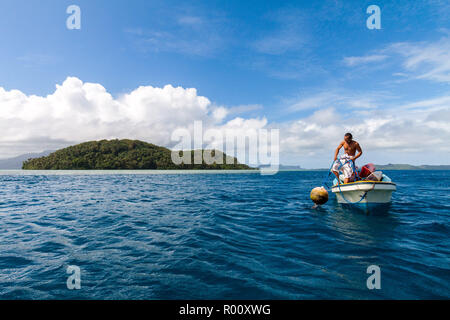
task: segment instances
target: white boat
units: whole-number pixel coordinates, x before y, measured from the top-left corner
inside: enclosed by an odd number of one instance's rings
[[[392,193],[396,190],[396,184],[392,182],[390,178],[383,174],[381,181],[359,180],[361,181],[337,184],[337,179],[334,180],[333,186],[331,189],[336,196],[337,202],[343,205],[350,205],[354,207],[362,209],[367,212],[375,212],[387,209],[391,202]]]

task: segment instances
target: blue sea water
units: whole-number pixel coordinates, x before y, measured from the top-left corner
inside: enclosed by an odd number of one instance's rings
[[[327,204],[315,210],[309,198],[309,191],[322,181],[324,172],[281,172],[272,176],[248,173],[153,174],[117,174],[30,174],[3,171],[0,175],[0,299],[384,299],[421,299],[450,298],[450,171],[392,171],[387,174],[398,184],[389,213],[380,215],[366,215],[341,208],[332,196]],[[79,266],[81,271],[81,290],[69,290],[66,285],[68,265]],[[381,289],[369,290],[366,285],[369,265],[378,265],[381,271]]]

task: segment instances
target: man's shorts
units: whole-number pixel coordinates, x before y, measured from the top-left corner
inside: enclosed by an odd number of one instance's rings
[[[350,156],[346,154],[344,154],[337,160],[334,163],[331,170],[333,172],[337,172],[342,171],[344,178],[348,179],[353,177],[354,172],[352,166],[350,162]]]

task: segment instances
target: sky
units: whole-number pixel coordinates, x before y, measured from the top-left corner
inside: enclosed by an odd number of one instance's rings
[[[166,1],[46,0],[40,1],[0,0],[0,36],[2,43],[0,55],[0,159],[25,153],[56,149],[84,141],[119,138],[139,139],[172,148],[171,134],[178,128],[192,129],[194,121],[202,120],[204,127],[221,130],[279,129],[281,163],[309,168],[330,166],[335,148],[348,130],[363,147],[362,163],[450,164],[450,2],[443,0],[405,1],[338,1]],[[81,11],[81,29],[69,30],[66,25],[69,5],[78,5]],[[365,11],[371,4],[381,8],[381,29],[368,29],[366,22],[371,14]]]

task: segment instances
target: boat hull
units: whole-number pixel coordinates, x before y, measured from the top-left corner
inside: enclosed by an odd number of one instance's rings
[[[338,203],[347,204],[386,204],[390,203],[392,194],[396,189],[395,183],[389,182],[361,181],[356,182],[332,186],[332,192],[335,193]]]

